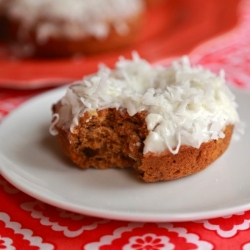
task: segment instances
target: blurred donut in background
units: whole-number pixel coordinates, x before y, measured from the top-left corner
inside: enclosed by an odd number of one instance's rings
[[[5,8],[7,0],[0,0],[0,40],[6,40],[7,38],[7,33],[8,33],[6,29],[7,28],[7,24],[5,16]]]
[[[146,3],[142,0],[47,0],[8,0],[4,5],[6,17],[8,22],[11,41],[22,47],[26,57],[62,57],[71,56],[77,54],[93,54],[118,49],[130,45],[134,41],[142,23]]]

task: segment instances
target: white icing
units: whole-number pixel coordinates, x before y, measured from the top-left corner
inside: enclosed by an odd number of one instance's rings
[[[59,115],[56,113],[54,114],[53,114],[52,118],[52,122],[50,126],[49,131],[51,135],[57,135],[58,133],[59,132],[55,129],[55,125],[58,123],[59,119]]]
[[[132,60],[126,60],[122,58],[117,62],[114,70],[102,66],[96,74],[86,77],[82,80],[75,83],[69,87],[65,95],[60,101],[58,108],[59,120],[57,125],[65,129],[69,128],[74,133],[74,128],[78,123],[78,117],[84,114],[84,112],[109,108],[126,109],[131,116],[143,110],[147,110],[148,114],[146,118],[146,122],[149,133],[144,143],[144,153],[151,152],[159,153],[169,149],[173,154],[177,154],[181,145],[187,145],[199,148],[201,143],[210,141],[212,139],[225,138],[223,131],[226,125],[238,123],[239,120],[233,95],[226,85],[223,71],[218,76],[200,66],[192,67],[187,57],[174,61],[172,65],[166,68],[159,66],[153,67],[147,62],[139,58],[135,53]]]
[[[44,43],[51,35],[56,36],[62,36],[76,38],[80,38],[91,35],[101,39],[107,36],[110,28],[110,24],[116,29],[119,34],[125,34],[129,31],[125,20],[136,15],[142,11],[144,7],[142,0],[11,0],[6,11],[9,17],[17,20],[21,23],[23,30],[32,28],[38,23],[40,24],[36,27],[37,39],[40,43]]]

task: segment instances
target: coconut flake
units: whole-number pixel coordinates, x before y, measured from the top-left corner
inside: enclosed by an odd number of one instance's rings
[[[55,125],[58,123],[59,119],[59,114],[55,113],[56,114],[53,114],[52,118],[52,122],[49,128],[49,130],[50,134],[54,136],[58,134],[58,132],[55,128]]]
[[[120,58],[116,65],[114,71],[102,65],[96,74],[85,77],[84,79],[71,85],[65,95],[60,101],[61,105],[59,112],[60,118],[57,125],[72,131],[77,124],[79,116],[91,110],[100,110],[108,108],[115,108],[121,110],[126,110],[131,117],[142,110],[147,111],[146,122],[149,133],[144,143],[144,153],[153,152],[159,153],[168,150],[173,154],[177,154],[181,145],[186,145],[198,148],[203,142],[207,142],[213,139],[225,138],[223,131],[228,124],[237,124],[239,119],[236,109],[236,104],[233,95],[226,85],[225,78],[223,71],[218,76],[200,66],[192,67],[187,57],[174,61],[172,65],[166,68],[159,66],[152,66],[147,62],[139,58],[138,54],[133,53],[132,60]]]

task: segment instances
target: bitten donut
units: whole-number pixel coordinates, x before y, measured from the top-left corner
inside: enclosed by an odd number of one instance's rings
[[[28,55],[32,56],[47,57],[55,57],[70,56],[77,53],[90,54],[109,51],[123,47],[132,43],[136,37],[141,24],[144,11],[144,2],[140,0],[48,0],[11,0],[8,4],[6,10],[6,14],[10,27],[10,31],[13,41],[23,46]]]
[[[147,182],[153,182],[180,178],[200,171],[205,168],[225,152],[230,142],[234,127],[239,121],[234,97],[226,85],[223,70],[218,76],[200,66],[191,66],[187,57],[174,61],[170,67],[152,66],[135,53],[132,60],[120,59],[113,70],[102,66],[96,74],[88,76],[81,80],[69,86],[64,96],[52,107],[53,113],[51,128],[51,133],[57,136],[64,151],[72,161],[82,168],[94,167],[102,169],[114,167],[125,168],[130,167],[134,168],[139,178]]]

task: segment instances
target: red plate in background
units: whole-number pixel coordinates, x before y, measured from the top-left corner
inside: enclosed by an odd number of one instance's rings
[[[189,53],[200,44],[226,33],[236,27],[238,20],[238,5],[241,0],[229,0],[225,1],[211,0],[206,1],[196,0],[167,0],[162,3],[148,10],[143,28],[135,44],[125,49],[93,56],[64,59],[16,59],[12,56],[7,54],[7,48],[3,43],[0,47],[0,87],[17,88],[38,88],[61,85],[81,78],[85,75],[95,72],[99,63],[102,62],[112,67],[117,58],[121,55],[127,58],[131,56],[131,51],[136,50],[144,58],[153,63],[166,58],[178,56]]]

